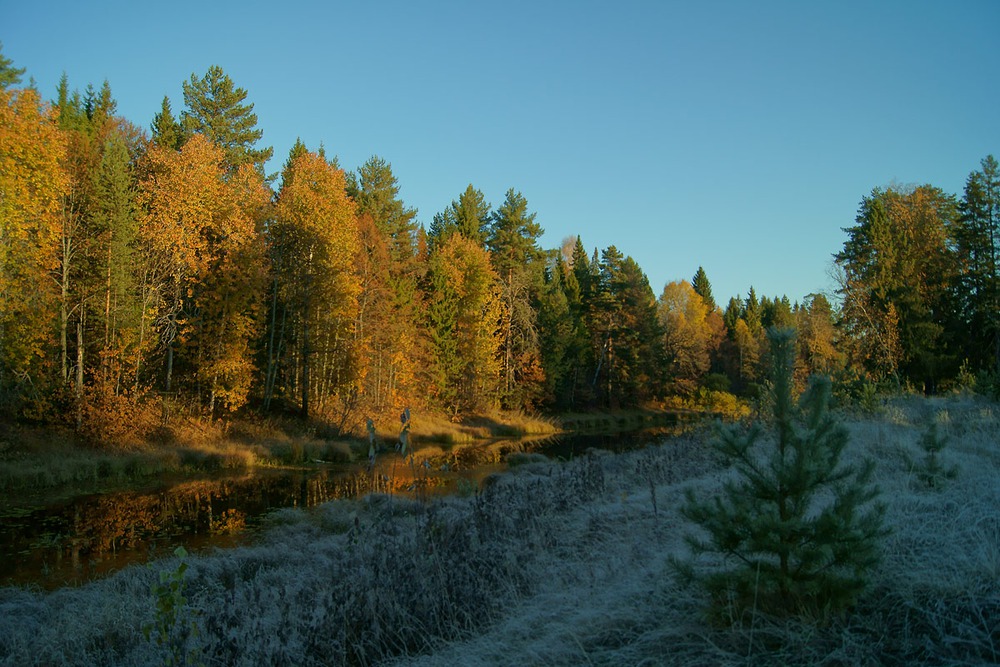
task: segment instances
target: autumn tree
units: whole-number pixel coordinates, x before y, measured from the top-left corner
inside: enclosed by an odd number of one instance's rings
[[[66,147],[50,109],[42,105],[36,93],[30,90],[0,90],[0,398],[5,408],[13,408],[31,389],[45,385],[43,362],[47,356],[49,335],[54,329],[59,296],[57,286],[49,278],[59,265],[60,210],[68,182],[63,166]]]
[[[832,375],[843,367],[843,356],[840,350],[837,335],[835,313],[828,299],[822,294],[809,294],[796,313],[796,328],[798,332],[797,340],[799,347],[798,355],[802,362],[803,374],[807,377],[811,375]]]
[[[196,391],[211,415],[219,405],[234,411],[246,401],[253,374],[251,342],[257,337],[254,328],[264,272],[261,225],[269,195],[259,174],[248,164],[231,175],[223,150],[200,135],[189,139],[179,152],[153,145],[148,153],[149,167],[139,198],[143,207],[142,234],[157,298],[154,306],[144,313],[144,318],[153,316],[165,353],[165,389],[172,390],[175,365],[175,350],[181,351],[186,390]]]
[[[301,416],[309,417],[313,398],[323,409],[329,397],[356,390],[356,361],[352,335],[359,285],[352,268],[359,249],[358,225],[353,201],[347,196],[345,173],[316,153],[307,152],[290,160],[278,196],[273,225],[269,231],[280,297],[288,311],[282,318],[288,322],[281,335],[288,341],[284,358],[284,384],[287,391],[299,393]]]
[[[440,404],[454,415],[496,407],[501,378],[499,331],[502,313],[498,277],[491,264],[488,252],[463,234],[453,234],[431,254],[429,268],[431,287],[428,308],[428,320],[432,341],[435,388]]]
[[[263,177],[265,164],[273,155],[273,147],[256,148],[257,143],[263,138],[263,130],[257,127],[257,116],[253,112],[254,104],[245,102],[248,95],[246,90],[236,86],[230,77],[218,65],[212,65],[201,79],[194,74],[182,85],[185,107],[181,114],[181,123],[186,135],[200,134],[223,149],[226,163],[232,172],[244,164],[251,164]]]
[[[724,326],[718,313],[711,309],[703,296],[696,292],[691,284],[685,281],[677,281],[666,284],[658,302],[658,316],[663,331],[665,351],[670,364],[670,378],[677,392],[683,394],[691,394],[710,370],[713,352],[719,346],[724,335]]]
[[[422,398],[418,380],[419,370],[424,361],[426,345],[419,326],[422,315],[422,296],[418,286],[425,269],[417,253],[415,210],[407,207],[399,197],[399,185],[389,163],[374,155],[348,179],[348,192],[356,203],[361,235],[361,250],[358,263],[358,275],[361,285],[357,323],[357,331],[364,356],[360,369],[364,379],[363,391],[378,410],[397,403],[397,399],[410,405]]]

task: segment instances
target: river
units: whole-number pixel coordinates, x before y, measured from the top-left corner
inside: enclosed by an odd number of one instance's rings
[[[251,471],[196,479],[167,479],[140,488],[64,498],[54,502],[41,497],[0,498],[0,585],[28,585],[50,590],[84,583],[136,563],[142,563],[169,554],[181,544],[190,552],[237,546],[253,539],[267,523],[269,513],[282,508],[310,508],[334,499],[351,498],[374,492],[426,497],[437,494],[474,492],[485,477],[508,469],[508,456],[520,453],[541,454],[553,459],[577,456],[591,448],[624,451],[662,440],[677,431],[670,426],[623,433],[558,435],[544,439],[492,440],[445,448],[430,445],[419,450],[415,458],[405,460],[394,454],[381,456],[374,466],[318,464],[308,468]]]

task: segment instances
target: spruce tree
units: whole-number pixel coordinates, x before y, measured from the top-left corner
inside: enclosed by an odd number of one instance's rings
[[[711,499],[697,499],[690,489],[681,513],[702,527],[703,536],[687,536],[694,553],[719,553],[731,567],[708,572],[696,571],[692,562],[674,561],[680,570],[702,584],[710,594],[716,613],[735,607],[737,614],[754,609],[780,615],[800,614],[817,616],[834,613],[852,603],[865,587],[867,574],[878,561],[884,508],[872,502],[879,492],[871,482],[873,466],[870,462],[858,467],[840,462],[848,437],[847,430],[830,414],[830,381],[816,378],[795,405],[792,394],[795,343],[792,331],[770,329],[773,421],[769,438],[760,423],[745,431],[737,427],[721,429],[712,447],[735,469],[736,477],[725,484],[722,493]]]
[[[695,291],[712,311],[716,310],[717,306],[712,291],[711,285],[706,273],[701,265],[691,280],[691,284]]]
[[[168,96],[164,96],[160,112],[155,115],[151,126],[153,142],[161,147],[173,150],[179,150],[183,141],[183,129],[181,125],[174,117]]]

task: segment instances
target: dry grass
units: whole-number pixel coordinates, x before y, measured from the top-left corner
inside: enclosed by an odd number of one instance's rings
[[[758,616],[713,626],[704,620],[704,595],[678,583],[666,564],[668,554],[683,552],[686,526],[678,511],[686,487],[704,495],[715,493],[727,473],[711,460],[702,434],[624,455],[590,455],[564,464],[526,461],[510,474],[496,478],[475,497],[422,504],[383,496],[331,503],[310,514],[286,509],[272,519],[273,526],[261,544],[192,559],[187,581],[187,622],[197,626],[197,636],[177,628],[174,636],[204,664],[593,665],[977,665],[1000,663],[1000,413],[995,405],[969,400],[907,400],[887,404],[881,419],[849,421],[853,439],[846,456],[875,458],[892,535],[885,543],[883,564],[873,574],[870,589],[851,612],[822,625]],[[165,649],[143,639],[140,627],[154,618],[150,588],[158,569],[176,566],[167,560],[148,568],[132,568],[103,581],[50,594],[14,589],[0,590],[0,665],[134,665],[163,663]],[[945,464],[959,466],[958,478],[939,489],[927,488],[910,467],[920,453],[918,440],[930,418],[950,440],[944,451]]]

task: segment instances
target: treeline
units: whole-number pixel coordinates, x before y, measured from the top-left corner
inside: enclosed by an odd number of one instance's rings
[[[496,209],[471,185],[423,227],[402,200],[389,162],[374,156],[354,172],[345,172],[334,159],[297,141],[279,174],[264,173],[273,149],[259,147],[263,135],[246,94],[218,66],[181,84],[185,108],[176,117],[166,97],[148,132],[118,115],[109,84],[72,92],[65,76],[48,104],[32,87],[18,88],[22,71],[0,55],[0,410],[11,419],[66,420],[91,433],[126,428],[150,398],[161,397],[214,417],[242,410],[299,412],[346,428],[365,415],[411,405],[458,415],[495,409],[560,410],[635,406],[669,399],[696,400],[720,391],[753,394],[764,363],[764,331],[773,325],[798,328],[799,370],[939,390],[961,374],[995,368],[1000,351],[997,333],[997,174],[991,157],[972,176],[961,201],[928,185],[910,190],[876,190],[866,199],[837,263],[842,269],[840,309],[818,294],[794,305],[786,298],[733,297],[723,310],[715,303],[705,271],[666,286],[658,299],[639,265],[613,246],[588,253],[580,238],[569,238],[558,250],[539,247],[542,230],[522,193],[511,188]]]

